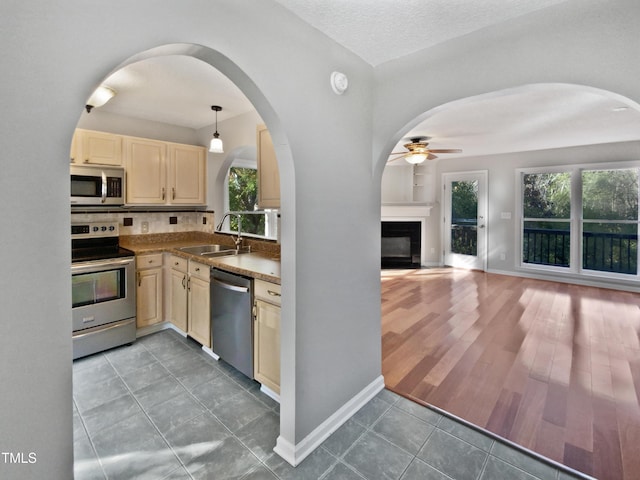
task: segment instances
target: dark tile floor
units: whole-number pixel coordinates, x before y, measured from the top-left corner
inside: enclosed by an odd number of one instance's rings
[[[565,480],[576,478],[433,410],[418,405],[386,390],[381,392],[330,437],[295,469],[272,452],[279,430],[279,404],[259,391],[259,385],[222,362],[217,362],[202,352],[198,344],[169,330],[141,338],[134,344],[75,361],[73,371],[75,479],[141,479],[160,480],[164,479],[327,480],[397,479],[410,480],[498,480]]]

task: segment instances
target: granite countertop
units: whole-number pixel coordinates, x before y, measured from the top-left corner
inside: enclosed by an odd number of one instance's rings
[[[212,239],[192,238],[185,237],[179,238],[168,236],[164,239],[150,238],[146,241],[142,236],[120,237],[120,246],[131,250],[137,255],[156,253],[168,253],[230,272],[274,283],[280,284],[280,259],[279,250],[274,249],[268,250],[256,250],[250,253],[218,257],[211,257],[189,254],[178,249],[183,247],[210,244],[224,244],[229,242],[221,242],[220,238]]]

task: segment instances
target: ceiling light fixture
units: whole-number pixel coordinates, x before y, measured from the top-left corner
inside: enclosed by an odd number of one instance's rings
[[[215,132],[212,139],[211,139],[209,151],[213,153],[224,153],[222,139],[219,138],[219,134],[217,130],[217,125],[218,121],[217,116],[218,112],[222,110],[222,107],[218,106],[212,106],[211,109],[216,112],[216,123]]]
[[[413,164],[420,164],[424,162],[428,157],[428,154],[424,153],[410,153],[412,154],[406,156],[405,159],[408,163]]]
[[[89,114],[93,108],[100,107],[107,103],[109,100],[115,96],[117,92],[113,88],[103,85],[101,85],[96,89],[90,97],[85,107]]]

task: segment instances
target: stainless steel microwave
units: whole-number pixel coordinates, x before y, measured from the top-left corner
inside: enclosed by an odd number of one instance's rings
[[[70,177],[71,191],[70,199],[71,205],[98,205],[111,206],[124,204],[125,180],[125,175],[124,168],[119,167],[103,166],[71,165],[70,170]]]

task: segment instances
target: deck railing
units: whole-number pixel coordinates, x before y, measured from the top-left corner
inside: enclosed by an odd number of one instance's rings
[[[582,256],[584,269],[636,275],[638,256],[637,252],[638,238],[637,234],[583,232],[583,249]],[[570,232],[566,230],[542,229],[525,228],[523,238],[523,263],[568,267],[570,258]]]

